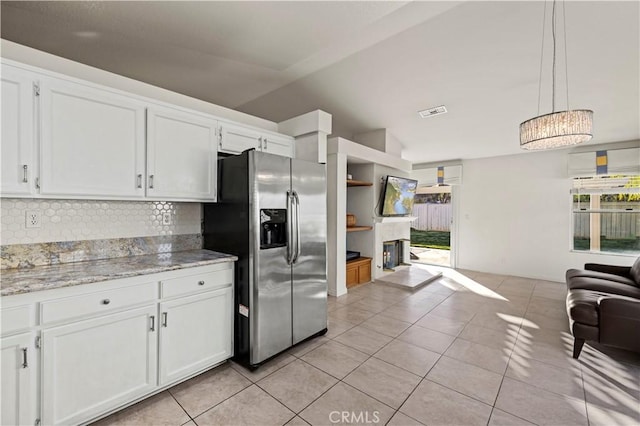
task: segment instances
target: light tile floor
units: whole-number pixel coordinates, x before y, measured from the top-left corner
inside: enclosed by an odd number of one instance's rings
[[[150,425],[294,425],[363,424],[416,425],[640,425],[640,355],[586,345],[579,361],[572,359],[572,343],[564,306],[564,284],[475,272],[444,269],[445,277],[415,292],[374,282],[352,289],[346,297],[328,299],[329,332],[324,336],[295,347],[253,372],[229,362],[100,421],[100,425],[123,424]]]

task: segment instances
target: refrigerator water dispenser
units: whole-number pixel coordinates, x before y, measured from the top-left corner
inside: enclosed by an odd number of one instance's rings
[[[260,209],[260,226],[261,230],[260,235],[260,249],[266,249],[286,246],[287,242],[286,233],[286,209]]]

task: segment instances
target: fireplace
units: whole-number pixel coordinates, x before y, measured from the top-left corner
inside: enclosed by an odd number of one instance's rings
[[[407,239],[400,239],[383,242],[383,270],[388,271],[394,271],[394,268],[401,265],[407,265],[404,260],[409,258],[409,249],[410,241]]]

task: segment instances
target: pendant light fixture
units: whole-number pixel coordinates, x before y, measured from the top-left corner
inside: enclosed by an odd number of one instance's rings
[[[553,0],[552,18],[551,22],[553,45],[552,80],[552,113],[539,115],[520,124],[520,147],[529,150],[538,150],[560,148],[578,144],[590,140],[592,136],[592,123],[593,111],[584,109],[574,110],[569,109],[568,83],[565,10],[563,0],[563,26],[565,61],[565,74],[567,111],[556,111],[556,50],[557,45],[556,34],[557,27],[556,22],[556,0]],[[543,19],[542,51],[541,56],[539,89],[538,98],[538,115],[540,112],[540,96],[542,84],[542,62],[544,50],[544,23],[546,16],[546,0],[545,1],[545,13]]]

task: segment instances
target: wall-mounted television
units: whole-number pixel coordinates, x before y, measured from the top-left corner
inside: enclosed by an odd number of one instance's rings
[[[382,195],[382,199],[381,216],[407,216],[411,214],[418,182],[417,180],[410,179],[392,176],[387,176],[384,183]]]

